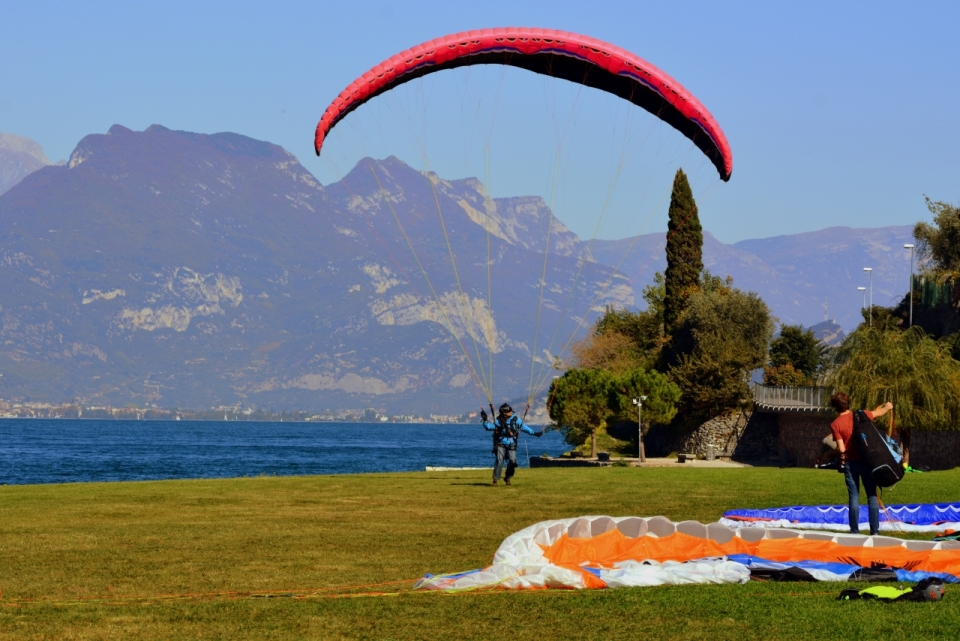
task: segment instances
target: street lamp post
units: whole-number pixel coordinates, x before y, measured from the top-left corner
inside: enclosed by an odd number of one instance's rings
[[[909,314],[909,322],[908,327],[912,327],[913,307],[913,283],[914,279],[913,274],[914,250],[914,244],[906,243],[908,244],[904,244],[904,248],[910,250],[910,291]]]
[[[638,398],[634,398],[632,403],[638,406],[638,444],[639,442],[638,450],[639,462],[643,463],[646,461],[643,441],[642,422],[642,403],[646,400],[647,396],[641,396]]]
[[[869,300],[869,326],[872,327],[872,274],[873,268],[869,267],[862,268],[863,270],[869,273],[870,280],[869,287],[869,293],[870,291]]]
[[[862,292],[863,299],[862,302],[862,306],[861,308],[862,310],[866,308],[866,287],[862,286],[858,286],[858,291]]]

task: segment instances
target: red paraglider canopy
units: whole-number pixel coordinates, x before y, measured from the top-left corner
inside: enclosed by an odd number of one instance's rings
[[[436,71],[475,64],[499,64],[513,66],[579,83],[611,93],[642,107],[675,128],[688,138],[711,159],[724,181],[729,180],[732,170],[732,154],[724,133],[706,108],[674,79],[646,61],[625,50],[589,37],[568,32],[530,28],[497,28],[470,31],[435,39],[393,56],[364,74],[342,91],[326,110],[316,129],[315,148],[318,156],[327,133],[346,115],[370,99],[403,83]]]

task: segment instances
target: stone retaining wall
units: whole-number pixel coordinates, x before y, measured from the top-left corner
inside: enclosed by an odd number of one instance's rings
[[[644,437],[647,456],[665,456],[671,452],[691,453],[706,457],[708,445],[713,444],[715,457],[741,461],[780,460],[778,444],[778,427],[775,415],[748,411],[739,411],[714,417],[696,429],[685,433],[678,433],[666,426],[656,426]]]
[[[704,456],[707,452],[707,445],[713,444],[715,457],[731,457],[735,451],[740,435],[743,431],[749,419],[749,414],[738,412],[716,417],[706,422],[696,429],[682,436],[678,444],[678,451],[684,453],[693,453]]]
[[[687,433],[679,434],[663,427],[651,431],[645,438],[648,456],[663,456],[672,451],[706,456],[708,444],[713,444],[715,457],[752,462],[774,462],[788,466],[813,467],[819,455],[822,440],[829,432],[834,415],[745,411],[718,416]],[[925,466],[933,470],[951,469],[960,465],[960,432],[929,432],[913,431],[910,447],[910,462],[914,467]]]

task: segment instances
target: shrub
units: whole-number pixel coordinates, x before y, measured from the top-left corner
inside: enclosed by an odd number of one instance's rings
[[[796,387],[808,385],[812,383],[805,373],[794,368],[790,362],[779,366],[768,365],[764,370],[764,374],[763,379],[764,385],[783,387]]]

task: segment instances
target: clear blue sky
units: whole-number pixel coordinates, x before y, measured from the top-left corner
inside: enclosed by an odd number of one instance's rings
[[[960,201],[960,56],[955,45],[960,6],[957,2],[902,3],[575,2],[491,1],[467,3],[422,1],[414,2],[47,2],[7,2],[0,21],[0,130],[38,140],[52,161],[67,157],[83,135],[105,132],[115,122],[139,131],[155,122],[176,129],[210,133],[231,131],[281,144],[327,183],[331,169],[312,152],[312,131],[326,106],[350,81],[386,57],[425,40],[461,30],[495,26],[539,26],[580,32],[622,46],[662,68],[699,97],[725,129],[734,153],[735,170],[730,184],[700,183],[703,226],[725,242],[813,230],[834,225],[869,227],[912,223],[927,216],[922,197]],[[522,165],[503,157],[492,175],[495,196],[526,190],[548,196],[543,167],[526,183]],[[476,168],[476,160],[455,162],[462,142],[442,134],[430,140],[430,166],[445,177],[459,177]],[[600,102],[586,106],[579,134],[603,149],[621,111],[593,127],[593,114],[612,107]],[[582,181],[591,181],[601,201],[609,181],[571,163],[568,190],[579,195]],[[567,221],[584,236],[592,234],[580,202],[572,194]],[[524,119],[504,116],[502,140],[511,140],[525,129]],[[638,231],[626,225],[602,229],[601,237],[612,237]],[[421,86],[436,93],[461,87],[451,80]],[[372,126],[376,112],[357,112],[356,126]],[[523,81],[511,76],[503,86],[523,92]],[[370,147],[392,152],[389,136]],[[415,165],[406,147],[398,142],[397,154]],[[666,228],[661,215],[645,231]],[[540,96],[549,90],[533,83]]]

